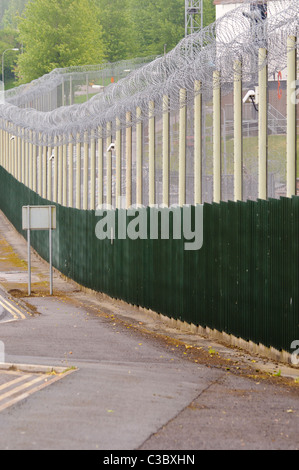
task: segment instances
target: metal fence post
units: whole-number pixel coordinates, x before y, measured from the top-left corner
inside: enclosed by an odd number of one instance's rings
[[[67,146],[65,142],[63,145],[63,204],[66,208],[67,204],[67,185],[68,177],[67,179],[68,157]]]
[[[116,146],[115,150],[116,154],[116,191],[115,189],[116,195],[116,208],[120,208],[121,202],[121,151],[121,147],[122,141],[121,137],[122,135],[120,127],[120,122],[119,118],[116,118],[116,140],[115,144]]]
[[[99,134],[98,145],[98,205],[102,205],[103,203],[103,141],[102,134],[102,130],[101,126],[98,130]]]
[[[57,202],[58,192],[58,152],[57,141],[57,137],[55,137],[54,142],[54,168],[53,187],[53,201],[56,202]]]
[[[89,149],[88,134],[86,131],[84,134],[84,157],[83,178],[83,210],[88,210],[88,178],[89,158]]]
[[[137,120],[136,127],[136,204],[138,205],[142,205],[142,181],[143,183],[142,176],[142,130],[141,113],[141,109],[138,107],[136,111],[136,116]]]
[[[243,187],[242,173],[243,163],[243,150],[242,127],[242,65],[240,61],[236,61],[234,65],[234,197],[235,201],[242,201],[243,195]]]
[[[149,206],[155,205],[155,114],[154,116],[155,110],[155,104],[152,100],[149,103],[149,161]]]
[[[287,197],[291,197],[296,194],[296,101],[293,96],[296,82],[296,58],[297,52],[296,47],[296,37],[292,36],[287,39]]]
[[[58,151],[58,204],[62,205],[62,199],[63,181],[63,149],[61,144],[59,144]]]
[[[202,204],[202,103],[201,82],[196,80],[194,87],[195,96],[194,101],[194,204]]]
[[[90,181],[91,190],[90,199],[90,208],[91,210],[95,210],[95,201],[96,181],[96,148],[94,135],[94,131],[92,131],[91,134],[91,142],[90,146],[91,160]]]
[[[111,124],[112,123],[108,122],[106,127],[107,131],[106,144],[106,155],[107,169],[106,192],[107,196],[106,199],[106,203],[111,206],[112,204],[112,154],[111,150],[107,151],[109,147],[112,142],[111,129]]]
[[[35,142],[33,145],[33,183],[32,188],[34,192],[37,192],[37,155],[36,136],[36,132],[35,134]],[[19,152],[19,144],[18,146],[18,154]],[[18,162],[19,160],[19,155],[18,157]]]
[[[163,97],[163,158],[163,203],[165,206],[169,206],[169,160],[170,138],[170,125],[169,102],[169,96],[165,95]]]
[[[7,153],[7,138],[6,123],[4,128],[3,135],[3,146],[4,150],[3,161],[4,167],[7,171],[7,160],[8,162]]]
[[[214,202],[219,203],[221,199],[221,96],[220,75],[220,71],[214,71],[213,74],[213,198]]]
[[[0,164],[3,168],[3,156],[4,152],[3,151],[3,136],[2,123],[2,119],[0,119]]]
[[[5,147],[6,163],[6,169],[10,174],[10,145],[9,130],[6,131],[5,139],[5,143],[6,149]]]
[[[25,177],[25,184],[28,188],[29,186],[29,180],[30,182],[29,175],[30,166],[29,163],[29,151],[28,134],[28,129],[27,132],[25,144],[25,170],[26,168]]]
[[[25,139],[24,137],[25,131],[26,130],[22,129],[22,137],[21,142],[22,140],[22,183],[25,184],[25,172],[26,168],[25,155]]]
[[[128,208],[131,206],[132,202],[132,136],[131,117],[131,113],[127,111],[126,116],[126,126],[127,124],[126,131],[126,207]]]
[[[7,161],[6,166],[7,171],[10,172],[10,160],[9,143],[10,143],[9,136],[9,123],[7,123],[6,140],[6,157]]]
[[[22,180],[22,164],[21,145],[21,138],[20,133],[21,131],[19,126],[18,128],[17,147],[18,148],[17,152],[18,156],[17,166],[18,174],[18,181],[21,182]],[[1,140],[1,149],[3,144],[3,143]],[[1,129],[1,133],[2,135],[2,131]]]
[[[187,115],[187,111],[186,100],[187,94],[185,89],[181,89],[179,97],[180,102],[179,133],[179,205],[182,206],[185,204],[186,200],[186,135]]]
[[[11,137],[12,155],[12,167],[13,171],[12,172],[15,179],[16,177],[16,168],[17,170],[16,161],[16,150],[15,135],[12,135]]]
[[[37,192],[41,197],[42,193],[41,190],[42,192],[41,171],[41,134],[39,131],[38,138],[37,157],[37,170],[36,168],[37,174]],[[22,164],[23,162],[24,157],[23,150],[23,137],[21,140],[21,146]],[[22,170],[22,174],[24,175],[23,171],[23,167]]]
[[[29,175],[29,187],[32,191],[33,185],[33,174],[32,176],[33,170],[33,153],[32,136],[33,134],[31,130],[29,133],[29,140],[30,138],[28,145],[29,150],[28,154],[29,162],[29,169],[28,167]]]
[[[76,207],[77,209],[81,209],[81,147],[80,134],[77,134],[76,151]]]
[[[47,198],[50,202],[52,199],[52,172],[53,174],[52,167],[52,147],[50,146],[48,146],[48,163],[47,161],[48,167],[48,171],[47,190]]]
[[[74,193],[73,195],[74,189],[74,160],[73,162],[74,156],[74,146],[72,142],[69,142],[68,146],[69,164],[69,188],[68,205],[69,207],[73,207]]]
[[[43,147],[43,189],[42,196],[45,200],[47,196],[47,171],[48,167],[47,154],[47,147],[44,142]]]

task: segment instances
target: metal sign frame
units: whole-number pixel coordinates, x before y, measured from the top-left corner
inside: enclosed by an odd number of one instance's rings
[[[56,230],[56,206],[52,205],[48,206],[22,206],[22,226],[23,230],[27,230],[28,252],[28,295],[31,296],[31,230],[49,230],[49,253],[50,275],[50,295],[53,296],[53,278],[52,255],[52,230]]]

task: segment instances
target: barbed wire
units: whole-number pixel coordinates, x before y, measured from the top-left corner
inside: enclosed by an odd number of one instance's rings
[[[285,68],[287,56],[287,37],[292,36],[297,37],[298,28],[299,0],[278,0],[266,1],[248,0],[199,32],[182,39],[174,49],[164,56],[158,58],[132,72],[126,77],[104,88],[103,92],[93,97],[85,103],[59,107],[53,111],[45,112],[30,108],[23,109],[15,104],[19,98],[31,92],[34,97],[35,89],[49,91],[61,83],[61,77],[72,76],[81,72],[77,70],[58,70],[40,79],[37,86],[36,82],[20,87],[6,96],[8,101],[0,106],[0,126],[11,133],[18,135],[35,144],[52,146],[85,141],[93,130],[93,138],[104,138],[107,133],[106,128],[108,122],[112,123],[112,132],[134,125],[139,121],[147,120],[151,117],[161,116],[165,109],[164,95],[168,97],[167,112],[177,112],[182,105],[192,103],[195,93],[202,93],[206,100],[211,99],[214,87],[213,72],[217,69],[220,73],[218,84],[224,94],[232,91],[236,61],[242,63],[242,80],[248,84],[256,82],[259,68],[267,64],[269,75]],[[267,49],[266,63],[259,64],[258,55],[261,47]],[[186,89],[186,99],[183,104],[179,98],[181,89]],[[195,81],[200,82],[200,89],[194,90]],[[150,101],[154,103],[154,108],[149,106]],[[293,46],[298,48],[297,40]],[[128,123],[128,112],[131,119]]]

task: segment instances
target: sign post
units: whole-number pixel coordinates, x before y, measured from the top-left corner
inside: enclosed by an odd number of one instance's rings
[[[22,211],[22,229],[27,230],[28,252],[28,295],[31,296],[31,230],[49,230],[49,254],[50,276],[50,295],[53,295],[53,280],[52,257],[52,230],[56,230],[56,206],[23,206]]]

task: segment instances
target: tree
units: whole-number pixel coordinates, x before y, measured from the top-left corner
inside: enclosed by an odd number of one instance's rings
[[[167,51],[172,50],[185,35],[185,4],[184,0],[127,0],[129,7],[129,18],[131,26],[131,36],[133,39],[131,43],[131,57],[138,56],[154,55],[155,54],[159,55],[163,54],[165,45]],[[203,25],[204,27],[215,21],[215,8],[213,0],[203,0]]]
[[[185,32],[185,0],[96,0],[100,11],[99,21],[102,26],[107,58],[111,62],[119,60],[150,55],[161,55],[164,51],[164,46],[168,52],[175,47],[184,36]],[[203,0],[204,15],[204,27],[215,20],[215,8],[213,0]]]
[[[5,83],[5,87],[6,89],[12,86],[15,78],[14,71],[15,66],[18,55],[18,52],[8,51],[5,55],[4,65]],[[15,31],[6,29],[8,30],[0,30],[0,57],[2,58],[3,51],[15,48],[21,48],[17,41],[17,35]],[[2,72],[2,66],[1,69],[1,78],[3,81]]]
[[[185,3],[181,0],[170,0],[166,1],[160,0],[129,0],[130,4],[130,9],[131,21],[134,26],[135,35],[134,44],[135,53],[140,56],[144,56],[154,54],[163,54],[164,50],[164,46],[166,43],[167,50],[171,50],[184,36],[184,19]]]
[[[2,23],[3,15],[4,17],[5,12],[7,9],[9,5],[10,0],[1,0],[0,3],[0,23]]]
[[[31,0],[26,7],[19,23],[20,36],[19,40],[23,45],[24,53],[19,56],[18,63],[18,71],[19,83],[25,83],[41,76],[55,69],[78,65],[91,65],[103,62],[104,56],[102,30],[98,22],[99,10],[94,0]]]
[[[10,0],[8,5],[2,16],[1,24],[2,24],[3,29],[12,29],[16,30],[18,29],[18,25],[19,17],[22,13],[28,0]]]

